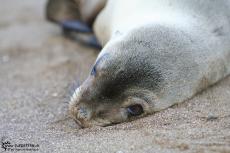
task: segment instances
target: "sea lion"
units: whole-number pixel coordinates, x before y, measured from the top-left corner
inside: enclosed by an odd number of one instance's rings
[[[192,97],[199,92],[230,74],[230,0],[210,0],[206,1],[198,0],[160,0],[108,0],[103,9],[98,14],[94,14],[95,19],[92,24],[94,33],[103,47],[97,58],[95,63],[87,79],[74,92],[70,100],[69,109],[72,118],[83,127],[89,127],[95,125],[104,126],[131,120],[145,116],[169,107],[175,104],[180,103]]]
[[[46,17],[48,20],[58,23],[56,22],[61,22],[65,20],[72,21],[76,20],[80,20],[89,25],[91,25],[98,14],[103,8],[105,6],[106,0],[48,0],[46,7]]]
[[[63,33],[66,37],[79,42],[85,45],[92,46],[101,49],[101,47],[92,31],[92,24],[97,15],[102,9],[104,6],[106,2],[106,0],[48,0],[46,7],[46,19],[62,27],[63,31]]]

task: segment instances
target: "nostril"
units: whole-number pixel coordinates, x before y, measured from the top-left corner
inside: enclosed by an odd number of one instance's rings
[[[89,120],[91,116],[91,112],[84,106],[79,106],[77,110],[77,118],[87,120]]]
[[[84,107],[80,107],[79,110],[79,114],[82,116],[87,117],[87,112],[85,108]]]

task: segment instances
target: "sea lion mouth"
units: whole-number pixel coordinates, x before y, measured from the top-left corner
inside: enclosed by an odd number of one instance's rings
[[[82,120],[76,119],[78,118],[73,118],[76,124],[82,128],[84,128],[91,127],[91,126],[87,124]]]
[[[82,112],[82,111],[78,109],[78,112],[77,110],[76,112],[77,108],[71,108],[70,111],[71,117],[76,123],[78,125],[82,128],[89,128],[95,125],[96,126],[103,126],[101,127],[107,126],[112,124],[116,124],[117,123],[113,123],[107,120],[102,119],[98,118],[91,118],[89,119],[84,116],[85,114],[86,116],[86,114]]]
[[[69,113],[71,118],[82,128],[88,128],[94,126],[107,126],[113,124],[111,121],[104,118],[100,118],[100,115],[94,111],[88,106],[84,105],[86,104],[82,102],[83,103],[78,104],[74,103],[71,103],[69,106]]]

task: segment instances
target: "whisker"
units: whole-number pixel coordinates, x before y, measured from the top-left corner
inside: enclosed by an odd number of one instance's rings
[[[80,88],[80,82],[77,78],[74,82],[73,80],[73,83],[70,84],[67,90],[67,93],[64,99],[65,99],[64,102],[65,103],[70,104],[68,103],[72,100],[71,99],[75,93],[76,90],[79,86]]]

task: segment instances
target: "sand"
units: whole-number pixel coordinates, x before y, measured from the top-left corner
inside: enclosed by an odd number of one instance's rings
[[[44,20],[44,0],[6,0],[1,2],[0,9],[0,136],[3,142],[9,141],[12,144],[21,144],[26,143],[39,144],[38,152],[44,153],[48,152],[81,153],[139,153],[143,152],[150,153],[164,153],[185,152],[204,153],[211,152],[230,153],[230,77],[226,78],[184,103],[135,121],[107,127],[96,127],[84,129],[80,129],[68,116],[68,98],[70,91],[71,84],[75,82],[81,83],[88,74],[99,50],[83,46],[77,43],[62,37],[60,28]],[[4,148],[0,148],[0,152],[4,152]],[[20,151],[23,152],[35,152],[33,151]]]

